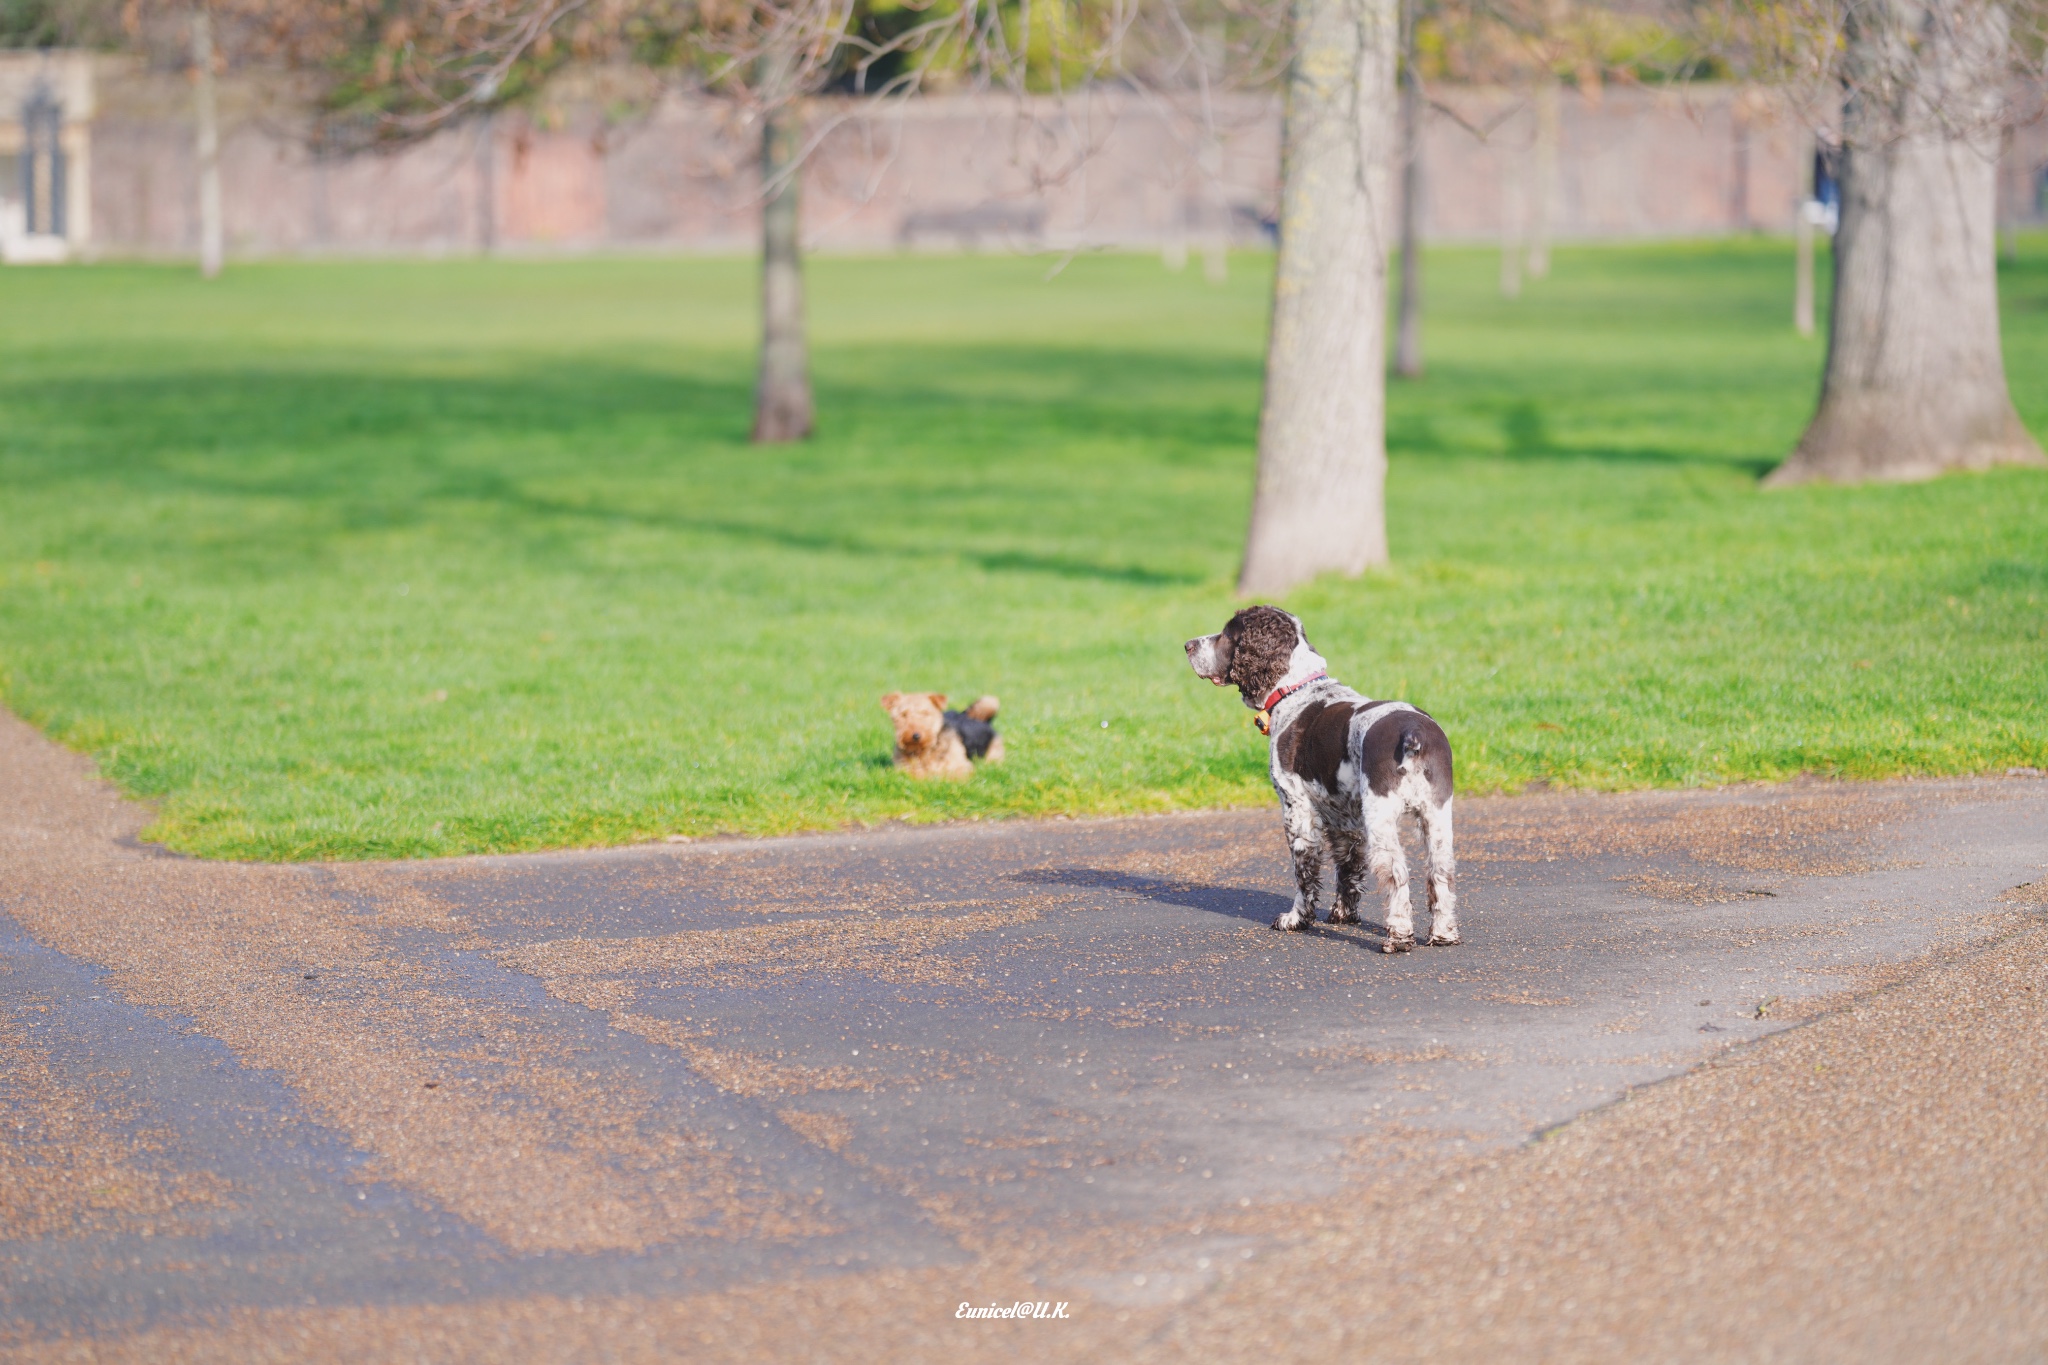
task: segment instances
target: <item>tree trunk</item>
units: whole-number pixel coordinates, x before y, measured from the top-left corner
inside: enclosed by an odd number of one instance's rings
[[[207,280],[220,275],[224,254],[221,194],[218,155],[219,143],[214,68],[214,53],[209,12],[203,5],[193,11],[191,23],[191,54],[194,71],[194,108],[198,189],[200,270]]]
[[[1410,0],[1404,8],[1402,68],[1400,102],[1402,173],[1399,297],[1397,315],[1395,373],[1404,378],[1419,378],[1423,373],[1421,274],[1419,257],[1424,186],[1421,130],[1423,111],[1420,73],[1416,64],[1414,3]]]
[[[1499,292],[1505,299],[1519,298],[1522,288],[1521,261],[1524,248],[1523,220],[1526,167],[1520,159],[1503,151],[1496,151],[1496,161],[1501,173],[1501,196]]]
[[[1528,278],[1539,280],[1547,279],[1551,261],[1551,239],[1557,207],[1561,132],[1561,116],[1559,83],[1555,76],[1546,71],[1539,77],[1535,92],[1535,130],[1527,266]]]
[[[488,257],[497,250],[497,213],[495,108],[486,108],[477,120],[477,188],[476,203],[478,251]]]
[[[1293,0],[1293,55],[1287,79],[1281,219],[1254,502],[1239,593],[1274,595],[1331,569],[1354,575],[1387,558],[1384,509],[1386,265],[1397,27],[1395,0]]]
[[[1845,109],[1840,222],[1834,244],[1835,278],[1828,356],[1818,410],[1793,454],[1765,482],[1914,480],[1954,469],[2044,461],[2039,447],[2020,422],[2009,398],[2002,360],[1995,257],[1997,131],[1992,124],[2007,26],[1996,9],[1974,17],[1955,0],[1905,1],[1886,14],[1871,12],[1850,32],[1847,59],[1853,92]]]
[[[1797,335],[1811,338],[1815,329],[1814,222],[1803,202],[1795,217],[1795,279],[1794,322]]]
[[[798,231],[798,191],[801,115],[795,99],[786,99],[774,105],[764,119],[762,133],[762,171],[765,194],[762,217],[762,339],[752,440],[760,444],[806,439],[813,430],[813,402],[808,372],[801,258]]]
[[[1811,337],[1815,329],[1814,235],[1817,224],[1814,209],[1818,203],[1819,186],[1814,183],[1818,148],[1805,158],[1806,168],[1802,176],[1802,188],[1795,217],[1795,278],[1794,323],[1797,334],[1802,337]]]

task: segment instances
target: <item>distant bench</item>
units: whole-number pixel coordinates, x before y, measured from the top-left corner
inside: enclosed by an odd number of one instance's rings
[[[1000,241],[1035,240],[1042,236],[1046,212],[1042,204],[997,201],[964,208],[915,210],[903,215],[897,231],[898,246],[909,246],[920,240],[950,239],[965,247],[978,248],[984,240],[992,238]]]

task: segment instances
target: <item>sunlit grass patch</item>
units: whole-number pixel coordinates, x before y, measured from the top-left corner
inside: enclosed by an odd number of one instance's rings
[[[1094,257],[1047,279],[1044,262],[999,258],[816,261],[811,265],[821,436],[795,449],[748,447],[752,266],[722,261],[278,265],[238,268],[210,287],[179,270],[120,266],[0,275],[0,696],[161,810],[153,835],[186,852],[238,857],[360,857],[526,848],[881,820],[1149,810],[1270,800],[1262,746],[1241,706],[1187,673],[1178,642],[1224,619],[1248,504],[1266,299],[1263,259],[1239,257],[1222,289],[1138,257]],[[1518,303],[1495,298],[1488,253],[1442,252],[1430,261],[1429,378],[1392,388],[1391,569],[1305,588],[1289,600],[1347,682],[1430,708],[1457,744],[1461,791],[1550,783],[1614,787],[2048,765],[2048,474],[2015,471],[1900,488],[1757,490],[1810,411],[1822,347],[1791,334],[1789,246],[1753,243],[1569,251]],[[881,691],[998,692],[1011,761],[961,786],[912,784],[890,769]],[[2048,242],[2006,273],[2008,363],[2023,415],[2048,429]]]

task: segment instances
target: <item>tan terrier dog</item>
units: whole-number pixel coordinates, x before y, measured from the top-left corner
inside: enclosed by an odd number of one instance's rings
[[[964,711],[945,711],[946,694],[891,693],[880,699],[895,725],[895,765],[909,776],[920,779],[938,777],[961,781],[973,775],[973,758],[999,764],[1004,756],[1003,741],[990,724],[1000,708],[997,697],[982,696]]]

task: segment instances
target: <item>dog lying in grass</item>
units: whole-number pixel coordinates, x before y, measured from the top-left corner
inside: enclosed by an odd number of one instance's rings
[[[913,778],[941,778],[963,780],[973,775],[973,759],[998,764],[1004,757],[1003,740],[990,725],[1000,708],[998,698],[983,695],[964,711],[944,710],[946,694],[888,693],[881,700],[895,727],[895,766]]]
[[[1403,815],[1414,814],[1421,825],[1428,862],[1429,945],[1444,946],[1460,943],[1455,888],[1452,751],[1444,732],[1429,716],[1406,702],[1371,700],[1328,677],[1326,660],[1309,645],[1298,617],[1263,604],[1238,611],[1218,634],[1187,640],[1184,650],[1195,674],[1219,686],[1236,686],[1261,732],[1270,735],[1270,774],[1280,800],[1297,882],[1295,902],[1272,926],[1291,931],[1312,925],[1325,865],[1336,864],[1336,903],[1329,912],[1330,923],[1356,923],[1369,879],[1387,895],[1385,953],[1405,952],[1416,944],[1407,865],[1398,830]]]

